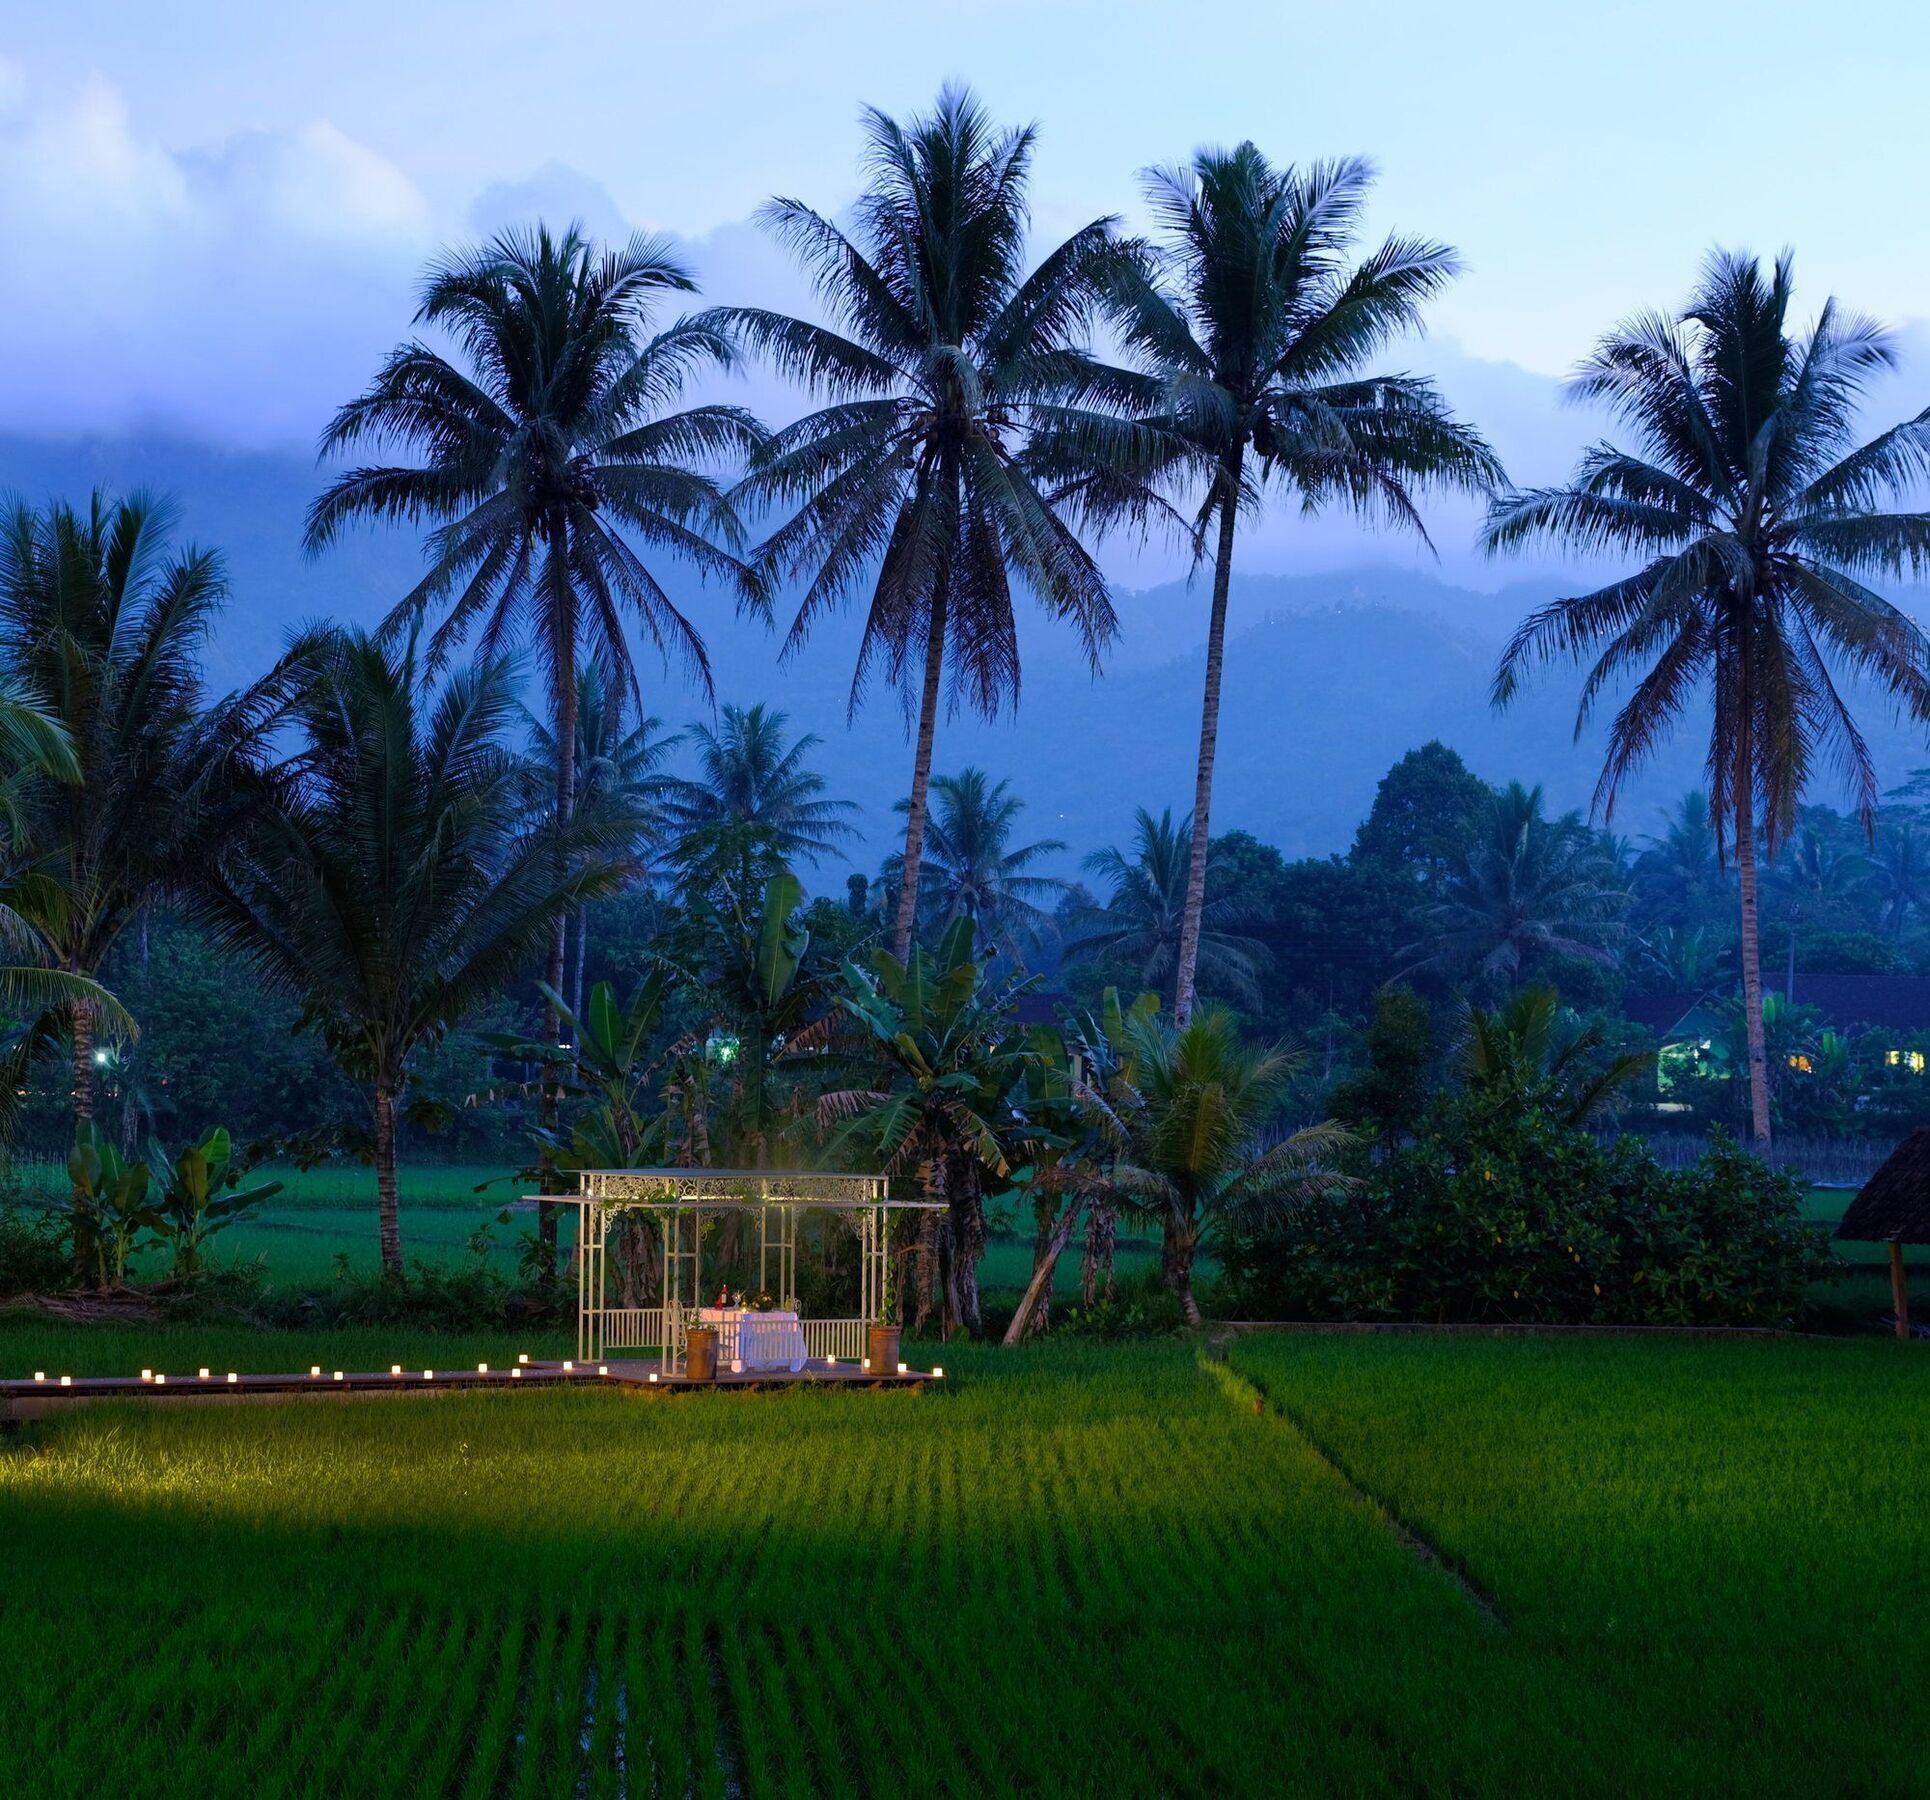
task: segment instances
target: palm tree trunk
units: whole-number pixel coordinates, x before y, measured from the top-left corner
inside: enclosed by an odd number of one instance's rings
[[[94,1007],[90,1001],[76,1000],[71,1005],[72,1053],[72,1073],[71,1084],[73,1117],[76,1126],[93,1119],[95,1084],[93,1055],[94,1047]]]
[[[1117,1225],[1117,1207],[1111,1198],[1093,1202],[1089,1212],[1081,1278],[1081,1303],[1088,1312],[1095,1306],[1101,1295],[1101,1280],[1103,1276],[1103,1298],[1110,1303],[1115,1293],[1114,1269]]]
[[[1192,1220],[1175,1207],[1169,1207],[1162,1237],[1162,1258],[1163,1272],[1168,1285],[1178,1300],[1187,1325],[1197,1328],[1203,1321],[1192,1286],[1192,1269],[1198,1241],[1198,1230]]]
[[[374,1153],[377,1182],[380,1249],[383,1279],[400,1283],[403,1276],[397,1176],[395,1109],[395,1084],[387,1075],[377,1078],[374,1099]]]
[[[556,628],[553,725],[557,750],[557,793],[556,822],[560,828],[574,816],[577,693],[571,609],[567,606],[560,609]],[[539,1241],[544,1248],[549,1279],[554,1280],[557,1262],[560,1208],[549,1200],[538,1200]],[[567,937],[567,915],[558,915],[552,938],[546,975],[549,988],[559,995],[565,991]],[[559,1072],[553,1062],[545,1062],[542,1085],[542,1121],[546,1131],[555,1129],[559,1110]],[[545,1196],[556,1191],[553,1160],[546,1148],[539,1156],[539,1189]],[[553,1003],[546,1005],[546,1042],[553,1047],[561,1040],[561,1017]]]
[[[1752,1142],[1758,1152],[1766,1157],[1770,1147],[1770,1121],[1760,952],[1757,855],[1753,815],[1753,769],[1747,720],[1740,729],[1733,808],[1741,910],[1741,945]]]
[[[1042,1227],[1040,1240],[1035,1247],[1035,1266],[1030,1280],[1003,1340],[1003,1346],[1010,1347],[1049,1329],[1051,1296],[1058,1262],[1069,1242],[1083,1208],[1084,1196],[1076,1192],[1067,1198],[1063,1213],[1047,1227]]]
[[[915,923],[937,714],[942,673],[947,607],[942,582],[934,599],[928,630],[928,640],[900,891],[893,935],[893,954],[901,963],[908,959]]]
[[[588,907],[581,907],[576,910],[574,934],[575,949],[574,972],[570,990],[571,1008],[578,1018],[582,1017],[588,937]]]
[[[947,1327],[960,1326],[976,1339],[982,1329],[977,1270],[985,1245],[983,1198],[975,1167],[961,1163],[948,1182],[946,1298]]]
[[[1238,448],[1222,471],[1224,490],[1214,576],[1188,873],[1175,982],[1175,1020],[1182,1028],[1189,1019],[1195,1003],[1195,977],[1202,926],[1210,832],[1210,811],[1222,683],[1225,632],[1243,453]]]

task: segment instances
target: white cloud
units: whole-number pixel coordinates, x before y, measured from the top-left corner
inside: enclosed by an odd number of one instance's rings
[[[35,93],[13,67],[0,67],[0,236],[11,264],[0,298],[0,429],[63,436],[154,429],[242,444],[309,443],[331,407],[366,381],[376,357],[407,321],[415,275],[437,239],[429,205],[404,172],[322,120],[287,131],[246,133],[184,153],[141,138],[118,89],[97,76],[66,94]]]

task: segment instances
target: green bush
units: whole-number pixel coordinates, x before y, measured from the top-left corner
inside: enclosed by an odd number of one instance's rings
[[[1605,1145],[1536,1106],[1497,1110],[1461,1094],[1438,1100],[1413,1143],[1364,1168],[1357,1191],[1327,1196],[1229,1234],[1224,1250],[1229,1301],[1246,1316],[1482,1322],[1763,1325],[1787,1322],[1802,1308],[1809,1285],[1835,1268],[1822,1228],[1801,1219],[1802,1188],[1717,1134],[1704,1158],[1684,1171],[1665,1171],[1630,1137]]]
[[[24,1207],[11,1197],[0,1194],[0,1296],[46,1292],[67,1287],[72,1281],[71,1244],[64,1215],[50,1210]]]

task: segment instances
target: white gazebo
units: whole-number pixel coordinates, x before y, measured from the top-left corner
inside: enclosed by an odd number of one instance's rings
[[[841,1214],[854,1218],[860,1251],[858,1315],[850,1318],[799,1319],[806,1351],[811,1357],[864,1358],[867,1327],[887,1321],[891,1301],[886,1226],[891,1212],[943,1210],[943,1202],[890,1200],[883,1176],[812,1172],[656,1168],[580,1171],[578,1195],[559,1200],[578,1208],[578,1357],[590,1362],[622,1349],[658,1349],[666,1372],[683,1360],[686,1332],[703,1306],[702,1229],[704,1219],[728,1212],[757,1214],[761,1285],[785,1310],[796,1311],[796,1254],[799,1226],[807,1215]],[[656,1307],[612,1307],[606,1288],[608,1231],[613,1214],[648,1213],[661,1234],[664,1262],[662,1300]]]

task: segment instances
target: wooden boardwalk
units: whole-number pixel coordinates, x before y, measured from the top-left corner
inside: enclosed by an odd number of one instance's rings
[[[943,1376],[942,1369],[872,1372],[856,1363],[815,1360],[800,1371],[772,1370],[721,1371],[709,1381],[663,1372],[653,1359],[611,1359],[597,1363],[522,1361],[510,1366],[449,1369],[395,1368],[378,1372],[315,1368],[299,1374],[254,1374],[209,1370],[185,1374],[157,1370],[127,1377],[74,1377],[44,1372],[25,1379],[0,1380],[0,1423],[54,1416],[77,1405],[109,1401],[157,1404],[225,1404],[288,1399],[345,1400],[409,1395],[425,1397],[482,1390],[516,1392],[559,1387],[610,1387],[645,1395],[727,1390],[737,1392],[832,1387],[917,1390]]]

